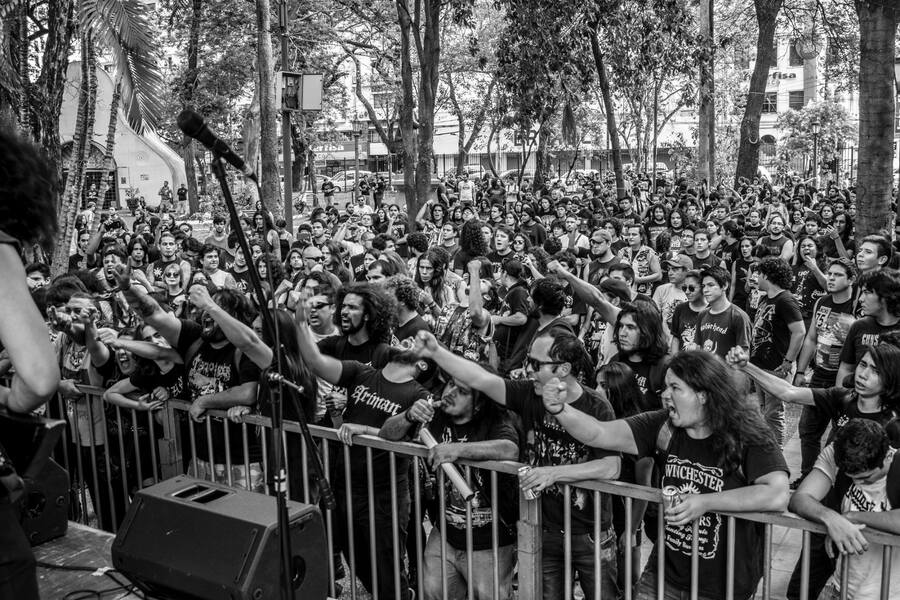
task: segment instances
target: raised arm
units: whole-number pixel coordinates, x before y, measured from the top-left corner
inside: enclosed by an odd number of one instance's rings
[[[50,341],[46,325],[33,301],[27,288],[24,267],[14,247],[9,244],[0,244],[0,278],[3,282],[3,290],[0,294],[0,338],[5,346],[15,371],[9,388],[0,385],[0,404],[15,412],[31,412],[43,404],[56,392],[60,379],[60,374],[56,354]]]
[[[744,372],[768,393],[786,402],[814,406],[813,391],[809,388],[794,386],[785,380],[750,363],[748,351],[740,347],[734,347],[727,353],[726,360],[731,366]]]
[[[567,401],[567,392],[566,385],[557,378],[554,378],[544,385],[542,398],[545,408],[571,436],[589,446],[637,455],[638,449],[631,429],[624,420],[602,421],[571,406]]]
[[[178,342],[181,331],[181,321],[171,313],[164,311],[156,301],[140,286],[132,286],[130,268],[125,265],[118,265],[114,273],[117,282],[131,308],[142,318],[144,322],[158,331],[171,346],[177,347]]]
[[[308,310],[307,305],[307,298],[302,298],[296,303],[295,317],[298,333],[298,341],[300,353],[313,374],[332,384],[337,384],[342,374],[342,366],[339,360],[321,353],[313,337],[307,321]]]
[[[213,301],[206,287],[199,285],[193,285],[190,291],[190,302],[199,309],[204,311],[217,323],[228,340],[241,351],[261,369],[267,368],[271,365],[273,353],[271,348],[267,346],[251,328],[229,314]]]
[[[464,381],[473,388],[484,393],[500,405],[506,405],[506,388],[504,379],[485,370],[473,362],[454,354],[439,344],[433,334],[421,330],[417,335],[414,351],[417,355],[423,358],[430,358],[450,376],[459,380]]]
[[[604,321],[610,324],[614,324],[620,310],[609,302],[605,295],[595,286],[584,280],[579,278],[574,274],[565,269],[559,262],[554,260],[547,264],[548,271],[555,273],[564,279],[572,286],[573,290],[577,297],[596,310]]]
[[[469,301],[468,312],[472,320],[472,324],[479,329],[485,326],[490,317],[488,313],[484,310],[484,301],[482,296],[480,272],[481,270],[481,263],[477,260],[471,260],[467,266],[470,278],[469,291]]]

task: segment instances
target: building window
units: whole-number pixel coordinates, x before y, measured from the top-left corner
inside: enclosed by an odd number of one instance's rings
[[[804,62],[797,49],[797,47],[800,42],[796,40],[790,44],[789,66],[794,67],[798,67],[803,66]]]
[[[768,92],[765,93],[763,105],[762,109],[762,113],[777,113],[777,92]]]
[[[804,90],[800,90],[796,91],[789,91],[789,108],[793,110],[800,110],[805,106],[804,99]]]

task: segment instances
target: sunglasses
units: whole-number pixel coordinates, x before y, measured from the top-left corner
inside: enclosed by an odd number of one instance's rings
[[[308,256],[303,258],[307,260],[312,260],[316,262],[323,262],[324,260],[324,256],[319,256],[311,257]]]
[[[524,245],[525,244],[524,240],[517,239],[513,241],[513,244],[520,244]]]
[[[180,278],[180,273],[166,273],[165,275],[164,273],[164,278],[170,279],[173,278]]]
[[[606,240],[598,239],[591,239],[590,242],[594,245],[600,245],[606,242]]]
[[[324,302],[320,303],[310,304],[309,307],[312,311],[313,310],[317,311],[323,308],[331,305],[332,304],[327,302]]]
[[[700,288],[697,287],[699,286],[684,286],[684,291],[689,292],[693,292]]]
[[[538,371],[542,366],[547,365],[559,365],[564,363],[566,361],[541,361],[537,359],[530,356],[526,356],[524,360],[524,366],[534,371]]]

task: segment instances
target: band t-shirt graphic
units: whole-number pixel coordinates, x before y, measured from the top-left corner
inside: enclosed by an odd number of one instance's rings
[[[519,445],[520,441],[513,413],[500,408],[484,419],[477,414],[469,423],[456,425],[442,411],[438,411],[427,428],[439,443],[479,442],[489,440],[509,440]],[[486,550],[492,547],[492,535],[493,525],[491,499],[493,494],[490,471],[471,468],[471,488],[475,494],[471,501],[472,550]],[[499,546],[515,543],[515,527],[518,506],[517,483],[512,476],[497,474],[498,517],[506,522],[498,524]],[[446,539],[448,544],[458,550],[466,550],[466,501],[448,480],[444,487],[445,495]]]
[[[229,343],[220,348],[215,348],[204,341],[187,366],[187,387],[192,403],[200,396],[215,394],[252,381],[258,381],[261,370],[245,355],[240,356],[239,364],[235,365],[236,347]],[[242,425],[217,416],[209,429],[212,433],[213,464],[226,464],[226,457],[230,457],[231,464],[240,465],[245,463]],[[200,336],[203,327],[191,321],[182,320],[178,348],[179,354],[185,356],[191,346]],[[209,462],[208,439],[206,424],[194,427],[196,439],[196,458]],[[258,462],[262,459],[259,437],[248,431],[248,462]],[[222,422],[228,428],[229,442],[226,446]]]
[[[343,413],[344,422],[360,424],[380,428],[387,419],[409,409],[418,399],[431,400],[432,394],[415,381],[397,383],[387,380],[381,371],[356,361],[341,361],[342,370],[337,385],[348,388],[347,405]],[[354,489],[366,489],[368,480],[367,467],[367,448],[355,445],[350,448],[351,480]],[[390,488],[390,476],[389,453],[383,450],[372,449],[372,487],[377,490]],[[396,457],[396,482],[399,490],[407,484],[409,467],[409,458],[399,454]],[[344,482],[344,472],[342,467],[338,481]]]
[[[855,320],[852,310],[853,302],[852,298],[842,303],[835,303],[831,296],[827,296],[818,300],[813,313],[813,317],[817,335],[815,357],[815,371],[820,372],[826,372],[835,375],[840,366],[840,354],[851,326]]]
[[[732,304],[727,307],[723,312],[714,314],[707,308],[700,313],[695,332],[695,342],[697,347],[720,356],[724,358],[728,351],[735,346],[750,348],[750,326],[749,317],[741,310]]]
[[[617,453],[588,446],[575,439],[550,415],[544,411],[541,399],[534,391],[534,382],[530,380],[505,380],[507,407],[522,416],[523,428],[534,431],[534,446],[526,451],[526,462],[535,467],[554,466],[577,464],[617,455]],[[593,494],[585,490],[572,487],[570,496],[571,522],[570,531],[575,534],[591,533],[594,529],[593,504]],[[541,505],[544,525],[560,529],[564,524],[564,486],[555,484],[543,490]],[[569,405],[604,422],[615,419],[613,409],[607,400],[594,390],[583,388],[584,393],[578,398]],[[610,494],[602,494],[601,531],[607,530],[611,525]]]
[[[681,429],[673,427],[667,454],[657,448],[659,432],[669,416],[665,410],[642,413],[627,419],[635,440],[639,457],[656,456],[663,472],[662,485],[676,487],[682,495],[720,492],[750,485],[760,477],[776,471],[789,472],[783,456],[777,444],[745,447],[739,469],[727,471],[720,465],[721,451],[714,448],[710,438],[693,440]],[[725,598],[727,576],[726,570],[728,539],[726,520],[718,514],[708,513],[699,518],[698,542],[701,577],[699,581],[699,594],[712,598]],[[734,565],[734,596],[739,599],[752,595],[762,574],[763,546],[763,525],[736,519],[734,547],[738,550]],[[667,524],[665,531],[665,577],[668,582],[683,590],[689,590],[691,585],[691,554],[693,538],[692,525],[677,527]],[[647,565],[657,565],[655,548]]]

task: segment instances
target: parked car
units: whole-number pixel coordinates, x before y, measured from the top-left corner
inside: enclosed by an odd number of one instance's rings
[[[335,192],[339,193],[343,191],[348,191],[354,189],[356,183],[355,179],[357,171],[351,170],[349,171],[340,171],[330,178],[335,187]],[[365,170],[359,170],[359,176],[361,177],[374,175],[373,172]]]
[[[509,169],[499,173],[499,177],[501,181],[515,183],[518,181],[519,175],[519,169]],[[535,175],[534,171],[526,168],[522,174],[522,180],[528,179],[533,180]]]

